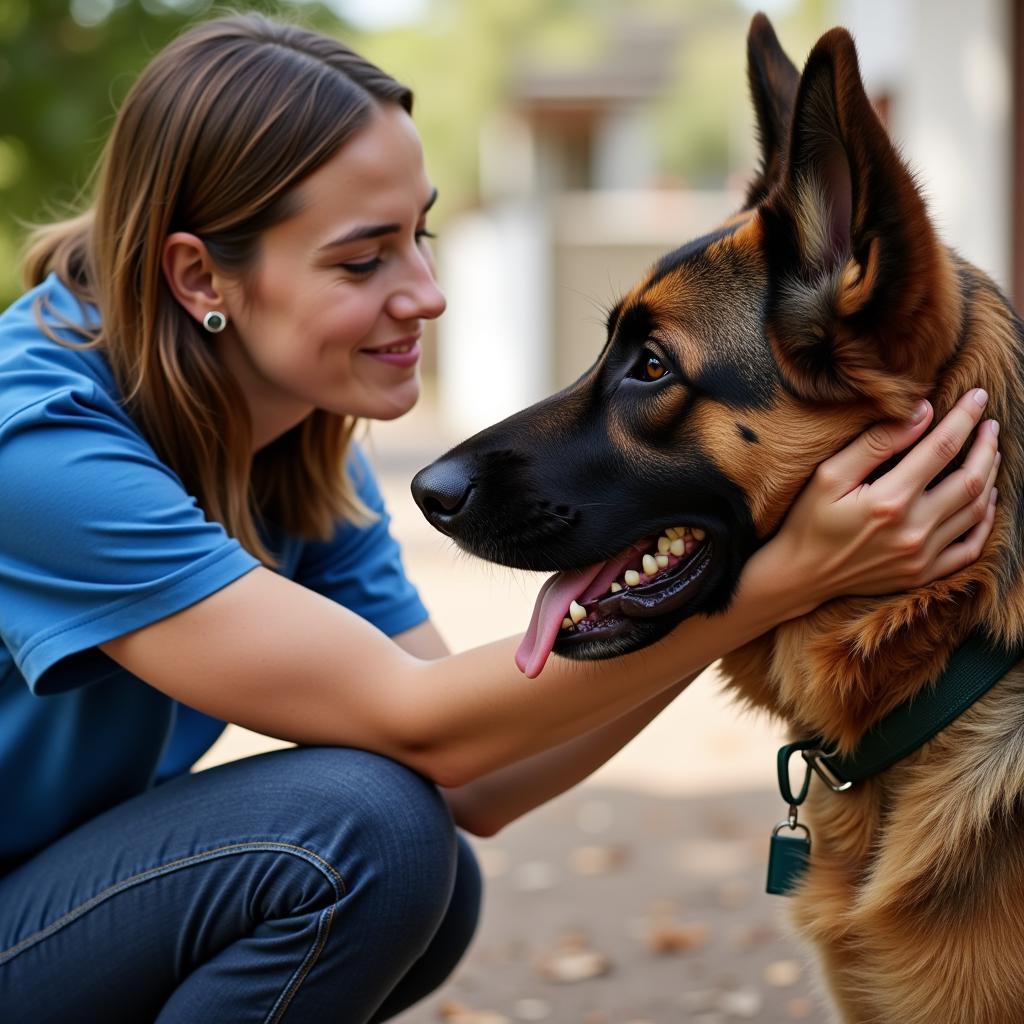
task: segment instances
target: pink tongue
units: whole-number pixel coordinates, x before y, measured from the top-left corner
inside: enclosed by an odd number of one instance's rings
[[[637,556],[637,548],[631,548],[615,558],[576,570],[556,573],[544,583],[538,595],[528,629],[515,655],[516,665],[529,678],[535,678],[543,668],[573,599],[585,603],[605,593],[611,584]]]
[[[601,562],[582,569],[558,573],[549,578],[543,585],[536,601],[529,627],[516,653],[515,659],[518,667],[529,678],[535,678],[541,671],[550,653],[562,622],[567,614],[570,603],[582,594],[594,580],[606,563]]]

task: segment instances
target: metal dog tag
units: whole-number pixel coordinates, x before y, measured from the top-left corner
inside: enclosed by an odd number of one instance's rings
[[[769,894],[782,895],[790,895],[802,879],[808,867],[811,845],[809,830],[804,825],[782,821],[774,828],[771,837],[766,890]],[[779,835],[780,829],[787,829],[794,833],[801,829],[804,835]]]

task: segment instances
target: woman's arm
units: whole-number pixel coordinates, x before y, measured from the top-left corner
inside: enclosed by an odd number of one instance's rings
[[[982,408],[965,398],[934,433],[946,442],[937,447],[931,438],[915,451],[927,450],[900,479],[901,491],[878,487],[890,473],[849,505],[837,494],[829,506],[854,519],[858,540],[826,559],[821,548],[807,549],[822,518],[818,511],[799,523],[798,544],[787,529],[751,559],[731,608],[720,616],[686,620],[664,642],[612,661],[582,664],[554,658],[536,683],[524,680],[512,662],[518,638],[511,638],[438,660],[415,658],[353,613],[261,567],[188,609],[102,645],[110,657],[159,690],[212,715],[278,737],[304,743],[349,745],[373,750],[410,765],[441,784],[456,787],[618,720],[727,652],[824,599],[869,584],[908,580],[924,571],[923,554],[933,537],[944,536],[943,547],[978,523],[966,540],[932,561],[946,572],[975,558],[992,518],[975,500],[964,510],[962,492],[982,493],[986,480],[975,488],[978,460],[951,475],[938,489],[921,496],[923,487],[960,447],[980,418]],[[838,482],[827,473],[810,488],[813,505]],[[993,437],[983,430],[979,443],[992,461]],[[881,446],[867,444],[878,464],[886,458]],[[905,537],[908,522],[913,526],[913,545]],[[924,424],[908,432],[919,437]]]

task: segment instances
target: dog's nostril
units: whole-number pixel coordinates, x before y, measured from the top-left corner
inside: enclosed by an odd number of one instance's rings
[[[448,461],[442,461],[428,466],[414,477],[412,484],[413,497],[425,515],[447,517],[454,515],[464,507],[472,489],[472,480],[461,464]]]
[[[450,502],[446,504],[444,500],[433,495],[427,495],[422,502],[423,511],[429,514],[451,514],[457,510],[461,502]]]

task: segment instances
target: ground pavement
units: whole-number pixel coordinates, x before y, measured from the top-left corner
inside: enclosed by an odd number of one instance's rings
[[[768,835],[786,811],[772,785],[779,730],[763,719],[740,713],[722,697],[712,671],[707,673],[621,753],[582,785],[488,839],[474,842],[487,880],[482,926],[467,958],[441,992],[397,1019],[402,1024],[513,1024],[546,1020],[555,1024],[722,1024],[750,1019],[770,1024],[797,1021],[821,1024],[828,1020],[805,949],[791,936],[785,918],[786,900],[763,893]],[[450,646],[456,650],[525,629],[541,577],[486,566],[456,552],[450,543],[427,527],[407,494],[411,474],[452,441],[427,402],[411,416],[392,424],[375,425],[368,451],[378,469],[407,565]],[[281,744],[232,727],[201,763],[201,767]],[[543,700],[543,680],[523,681]]]

